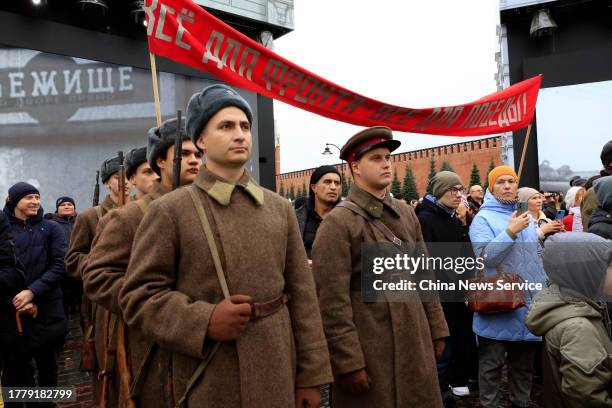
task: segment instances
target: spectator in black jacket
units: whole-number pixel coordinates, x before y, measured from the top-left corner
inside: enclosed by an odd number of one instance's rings
[[[595,181],[593,188],[599,204],[592,214],[589,223],[588,232],[596,234],[607,239],[612,240],[612,177],[603,177]]]
[[[65,274],[64,258],[67,245],[64,235],[57,224],[43,219],[43,211],[40,205],[40,195],[35,187],[26,183],[18,183],[10,188],[4,211],[9,220],[11,231],[15,244],[17,260],[23,266],[25,286],[12,298],[12,304],[16,311],[26,311],[34,304],[38,307],[37,318],[23,316],[24,343],[27,348],[25,355],[21,353],[10,354],[5,358],[2,382],[3,386],[14,387],[52,387],[57,386],[58,355],[67,333],[67,321],[64,313],[60,284]],[[36,362],[37,382],[35,382],[32,361]]]
[[[478,362],[474,336],[472,332],[472,313],[465,303],[464,293],[458,289],[458,280],[471,278],[473,271],[436,270],[436,280],[455,284],[456,290],[439,293],[451,337],[446,339],[446,349],[437,363],[439,380],[445,406],[451,406],[455,403],[452,394],[459,397],[469,396],[470,391],[468,385],[470,378],[476,383]],[[430,257],[453,258],[474,257],[468,233],[466,214],[466,208],[458,211],[459,206],[466,206],[462,202],[463,184],[458,175],[449,171],[441,171],[431,179],[432,194],[424,198],[417,215],[419,219],[424,240],[428,247]]]
[[[45,218],[58,224],[63,233],[67,243],[69,243],[76,219],[77,215],[76,206],[74,199],[68,196],[61,196],[56,201],[56,209],[55,213],[46,215]],[[65,313],[68,315],[71,311],[79,312],[83,293],[82,280],[66,275],[61,284],[61,288],[63,293],[63,301]]]
[[[8,217],[2,212],[0,212],[0,374],[3,370],[4,362],[4,357],[16,352],[17,346],[17,332],[15,320],[15,314],[16,310],[12,304],[12,298],[25,287],[23,272],[18,265]]]
[[[305,204],[296,209],[296,214],[298,221],[300,231],[307,254],[309,260],[311,258],[311,252],[317,229],[325,216],[328,214],[341,199],[342,183],[340,175],[337,169],[333,166],[319,166],[313,173],[310,180],[308,197]]]

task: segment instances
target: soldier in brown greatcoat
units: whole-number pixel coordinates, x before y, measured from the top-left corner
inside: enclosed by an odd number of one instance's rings
[[[244,167],[251,156],[252,140],[251,134],[252,112],[247,102],[232,89],[223,85],[213,85],[192,96],[187,109],[187,131],[198,148],[204,152],[206,161],[192,185],[168,194],[152,202],[136,234],[126,280],[120,294],[120,304],[128,325],[136,327],[170,353],[172,371],[171,386],[176,403],[184,396],[189,407],[316,407],[320,398],[318,386],[331,381],[329,358],[323,333],[314,285],[298,230],[297,220],[289,203],[275,193],[261,188]],[[209,362],[202,376],[193,375],[204,360]],[[209,220],[211,232],[204,232],[205,219]]]
[[[109,194],[100,205],[86,209],[77,216],[71,236],[68,251],[65,258],[67,274],[81,281],[83,271],[96,231],[99,220],[110,211],[116,208],[120,197],[119,186],[119,174],[120,164],[118,156],[105,160],[102,164],[100,174],[102,182],[109,190]],[[81,353],[81,369],[89,371],[95,371],[95,360],[92,337],[92,328],[93,310],[89,300],[84,294],[81,307],[81,325],[84,336]],[[126,201],[129,200],[129,194],[131,186],[127,179],[123,193]],[[97,389],[97,378],[94,374],[92,378],[92,385]]]
[[[100,205],[86,209],[77,216],[71,237],[69,248],[65,260],[68,274],[76,278],[81,279],[83,269],[95,235],[98,222],[109,211],[116,208],[119,200],[119,169],[120,165],[118,157],[114,157],[103,162],[100,173],[102,182],[109,190],[109,194]],[[126,179],[124,194],[127,200],[132,185]]]
[[[109,311],[121,320],[121,313],[118,303],[118,295],[125,278],[125,273],[129,262],[134,235],[150,203],[170,191],[172,187],[174,140],[177,130],[178,119],[166,120],[159,128],[152,128],[148,133],[147,164],[161,179],[153,183],[148,193],[142,199],[128,203],[123,209],[111,212],[101,219],[83,275],[84,290],[91,301],[97,304],[94,330],[98,367],[102,368],[109,355],[106,349],[109,334],[104,332],[104,312]],[[143,383],[145,390],[140,392],[137,399],[142,407],[159,406],[165,397],[165,393],[159,380],[159,356],[155,355],[156,359],[148,365],[143,373],[147,382]],[[201,164],[202,153],[198,151],[187,135],[183,132],[181,171],[181,186],[193,183]],[[126,334],[129,363],[127,377],[135,377],[137,371],[145,357],[152,342],[134,330]],[[122,387],[119,375],[119,365],[115,362],[113,372],[109,373],[109,383],[108,394],[109,406],[122,406],[129,391]]]
[[[412,208],[404,202],[392,198],[388,191],[392,178],[390,154],[401,142],[394,140],[390,129],[380,126],[367,129],[353,136],[342,148],[340,157],[348,162],[354,178],[346,201],[357,206],[362,215],[340,204],[329,213],[318,229],[313,248],[313,269],[319,293],[319,302],[335,380],[332,389],[332,407],[351,407],[442,407],[442,402],[437,377],[435,360],[443,351],[444,339],[449,333],[440,303],[420,301],[363,303],[361,290],[362,260],[362,244],[385,242],[386,238],[371,220],[380,220],[405,245],[414,246],[418,253],[426,253],[418,220]]]

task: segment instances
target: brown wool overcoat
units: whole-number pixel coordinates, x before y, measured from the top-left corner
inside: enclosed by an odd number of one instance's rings
[[[152,203],[136,234],[126,280],[120,294],[120,305],[127,323],[140,329],[171,355],[173,390],[176,402],[183,395],[188,381],[204,355],[210,352],[214,342],[206,336],[209,320],[215,306],[223,297],[208,245],[188,189],[194,188],[208,215],[218,248],[230,293],[248,295],[256,302],[267,302],[285,293],[290,297],[289,302],[276,313],[256,321],[250,321],[239,339],[221,344],[201,379],[196,383],[187,400],[190,407],[294,407],[294,387],[310,387],[331,382],[331,369],[312,277],[308,267],[305,251],[299,235],[297,221],[290,203],[274,193],[259,187],[246,171],[236,186],[225,182],[202,165],[194,184],[170,193]]]
[[[155,182],[149,193],[142,198],[140,202],[134,201],[127,204],[121,209],[110,212],[100,220],[90,253],[82,275],[85,292],[89,299],[97,305],[94,330],[98,367],[102,367],[104,363],[107,341],[104,330],[104,314],[106,309],[121,318],[118,300],[119,292],[123,284],[130,257],[133,240],[137,229],[144,215],[143,208],[147,208],[151,202],[168,192],[160,183]],[[148,348],[152,342],[136,330],[126,330],[126,341],[129,366],[133,377],[144,359]],[[166,397],[161,382],[144,383],[146,391],[139,394],[137,400],[141,407],[156,406]],[[117,364],[110,378],[110,400],[116,402],[122,391],[119,386]],[[150,380],[160,377],[159,370],[159,355],[154,359],[146,370],[152,372],[146,378]]]
[[[67,273],[71,276],[78,279],[82,279],[82,274],[86,260],[91,248],[91,245],[94,239],[98,222],[108,212],[116,207],[109,194],[99,206],[101,218],[98,216],[98,212],[95,207],[87,208],[77,216],[70,241],[69,249],[65,258]]]
[[[442,407],[432,340],[447,337],[449,333],[441,306],[438,302],[363,303],[361,296],[361,259],[362,243],[382,242],[384,237],[367,224],[362,217],[345,208],[335,208],[327,216],[318,229],[312,251],[313,269],[317,282],[320,308],[329,349],[334,376],[365,368],[372,381],[370,390],[366,394],[357,395],[351,394],[334,385],[332,390],[333,406],[339,408],[371,407],[384,408],[407,407]],[[353,183],[347,198],[372,216],[381,220],[402,241],[415,243],[415,247],[426,253],[418,220],[413,210],[407,204],[391,198],[388,193],[382,202]]]

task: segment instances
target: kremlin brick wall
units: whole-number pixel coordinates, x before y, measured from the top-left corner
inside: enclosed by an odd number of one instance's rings
[[[459,143],[395,154],[391,158],[394,172],[403,186],[406,167],[411,166],[415,179],[419,196],[425,195],[430,167],[430,161],[433,154],[436,170],[438,172],[445,160],[461,178],[467,188],[470,182],[470,177],[473,165],[476,163],[483,185],[486,181],[487,172],[492,162],[497,166],[502,164],[501,153],[502,155],[501,137],[498,136],[479,140]],[[281,184],[286,195],[292,185],[297,193],[305,183],[307,190],[309,181],[314,168],[310,168],[276,175],[276,181],[277,192],[281,192]],[[344,175],[350,177],[350,172],[346,163],[344,163]],[[337,169],[342,173],[341,164],[336,164]],[[278,151],[277,147],[277,162],[279,162]]]

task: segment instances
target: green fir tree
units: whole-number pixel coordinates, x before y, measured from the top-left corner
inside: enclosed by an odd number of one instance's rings
[[[285,194],[284,185],[281,181],[279,192],[279,195],[283,197],[285,197]]]
[[[474,163],[471,171],[469,187],[471,187],[475,185],[481,185],[481,180],[479,170],[476,164]]]
[[[306,197],[308,196],[308,192],[307,191],[305,182],[303,182],[302,188],[300,193],[301,197]]]
[[[401,193],[401,184],[397,176],[397,174],[398,173],[394,172],[394,176],[391,185],[390,193],[391,191],[391,193],[394,197]]]
[[[495,168],[495,164],[493,158],[491,158],[490,166],[489,166],[485,180],[485,184],[482,188],[486,191],[488,188],[489,187],[488,178],[489,173]]]
[[[431,181],[436,174],[436,168],[434,155],[432,150],[432,154],[430,162],[430,170],[428,176],[427,186],[426,190],[426,194],[432,194],[432,192]]]
[[[419,199],[419,196],[415,180],[414,175],[410,166],[407,166],[406,169],[403,186],[402,193],[406,201],[409,202],[414,199],[417,200]]]
[[[346,197],[348,194],[350,186],[350,180],[348,176],[342,178],[342,197]]]
[[[455,172],[451,165],[446,161],[444,161],[441,166],[440,171],[446,171]]]
[[[293,184],[292,184],[289,189],[288,197],[292,202],[295,201],[296,197],[295,189]]]

